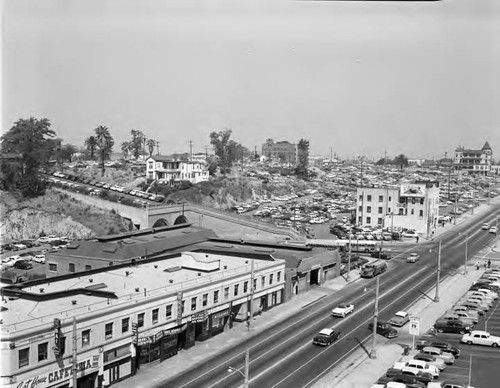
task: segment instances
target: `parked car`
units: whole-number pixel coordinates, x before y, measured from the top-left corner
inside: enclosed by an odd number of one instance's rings
[[[429,345],[427,346],[434,347],[440,349],[445,352],[451,353],[457,359],[460,355],[460,349],[454,346],[447,342],[443,341],[431,341]]]
[[[464,334],[460,342],[472,345],[472,344],[496,347],[500,347],[500,337],[491,335],[489,332],[477,330],[475,330],[470,333]]]
[[[493,299],[495,300],[498,299],[498,293],[495,292],[491,290],[484,288],[476,288],[474,289],[469,290],[471,291],[478,292],[484,295],[489,296]]]
[[[419,360],[424,361],[430,364],[435,366],[441,371],[445,369],[446,365],[442,359],[436,358],[436,356],[428,354],[419,353],[412,357],[416,360]]]
[[[423,382],[426,386],[429,382],[433,381],[433,376],[430,372],[424,371],[414,367],[407,366],[402,369],[401,373],[404,375],[409,375],[413,377],[418,381]]]
[[[354,305],[352,304],[342,304],[333,309],[332,311],[332,315],[338,317],[344,317],[349,314],[353,312],[354,308]]]
[[[473,326],[478,321],[474,321],[474,319],[462,316],[460,316],[456,313],[451,312],[447,312],[438,319],[446,320],[459,321],[460,321],[469,326]]]
[[[471,331],[472,327],[471,325],[468,325],[460,320],[456,319],[438,319],[434,325],[435,330],[440,333],[446,332],[453,333],[458,333],[463,334]]]
[[[324,328],[326,329],[321,330],[318,334],[314,336],[313,340],[313,344],[325,346],[327,346],[336,341],[340,336],[340,331],[332,329]]]
[[[18,260],[14,263],[13,267],[18,269],[27,270],[32,269],[33,267],[32,263],[26,260],[20,260],[22,259]]]
[[[465,313],[473,318],[477,319],[479,318],[479,314],[477,310],[473,310],[468,308],[468,307],[461,305],[455,305],[448,311],[458,313],[460,313],[458,312]]]
[[[421,371],[431,374],[433,379],[435,379],[439,377],[440,373],[440,371],[438,367],[425,361],[413,359],[411,359],[406,362],[405,366],[408,367],[415,368]]]
[[[470,321],[473,325],[477,324],[479,319],[477,312],[474,313],[476,314],[473,314],[469,312],[448,310],[443,316],[450,316],[456,319],[459,319],[466,323]]]
[[[479,315],[485,315],[483,314],[487,311],[485,307],[474,301],[470,301],[466,300],[465,301],[461,301],[458,305],[463,306],[471,310],[475,310],[477,311]]]
[[[489,233],[496,234],[494,235],[498,234],[498,227],[494,226],[493,226],[489,229]]]
[[[408,313],[404,311],[398,311],[389,321],[390,324],[394,326],[401,327],[405,325],[409,320],[409,313]]]
[[[420,260],[420,255],[417,253],[410,253],[410,254],[407,259],[407,263],[415,263]]]
[[[427,388],[475,388],[473,387],[472,387],[466,383],[459,382],[446,380],[447,381],[437,382],[432,382],[428,383]]]
[[[34,255],[33,261],[38,262],[36,263],[41,263],[41,264],[45,263],[45,255],[43,254],[39,254],[35,256]]]
[[[377,328],[376,333],[386,337],[387,338],[394,338],[398,336],[398,331],[392,327],[389,323],[390,322],[378,321],[377,324]],[[369,330],[373,331],[373,323],[372,321],[369,325]]]
[[[455,358],[452,353],[445,352],[438,348],[428,346],[430,347],[425,347],[421,349],[421,353],[426,354],[434,355],[436,358],[440,358],[448,365],[454,364]]]

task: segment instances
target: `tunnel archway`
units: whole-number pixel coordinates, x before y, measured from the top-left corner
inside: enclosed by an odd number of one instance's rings
[[[168,226],[168,221],[163,218],[161,218],[157,220],[156,221],[153,226],[153,228],[157,227]]]
[[[176,225],[185,223],[189,223],[188,222],[187,218],[183,215],[178,216],[175,220],[174,223],[174,225]]]

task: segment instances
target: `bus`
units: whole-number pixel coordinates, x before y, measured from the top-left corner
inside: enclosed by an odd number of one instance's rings
[[[387,269],[387,264],[385,261],[379,260],[372,261],[374,262],[364,264],[361,269],[360,274],[361,277],[367,277],[369,278],[374,277],[379,274],[384,273]]]

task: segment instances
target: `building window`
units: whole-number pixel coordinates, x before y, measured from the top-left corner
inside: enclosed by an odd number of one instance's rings
[[[269,279],[269,285],[272,285],[273,283],[274,274],[270,274]]]
[[[185,300],[182,300],[181,303],[181,310],[182,314],[184,313],[185,309]]]
[[[383,202],[383,197],[381,194],[379,197],[379,202]]]
[[[247,293],[248,291],[248,281],[245,281],[243,287],[244,285],[243,289],[243,293]]]
[[[367,213],[371,213],[371,206],[367,206],[367,210],[366,211]]]
[[[363,200],[363,196],[361,195],[359,195],[359,201],[362,201]]]
[[[224,298],[225,300],[229,299],[229,287],[225,287],[224,290]]]
[[[157,308],[152,310],[152,323],[153,325],[157,323],[158,323],[159,311],[159,309]]]
[[[91,329],[82,331],[82,347],[85,347],[90,345],[90,330]]]
[[[89,271],[92,270],[92,266],[90,265],[85,265],[85,271]]]
[[[167,319],[171,319],[172,317],[172,304],[170,304],[166,306],[166,317]]]
[[[19,368],[24,367],[29,365],[29,348],[27,348],[19,350]]]
[[[277,282],[280,282],[281,280],[281,271],[277,272]]]
[[[371,202],[372,198],[372,196],[371,195],[367,195],[367,201],[370,202]]]
[[[69,263],[69,272],[73,272],[74,274],[75,270],[75,264],[73,263]]]
[[[424,203],[424,198],[421,198],[420,200],[420,204],[423,205]]]
[[[388,198],[389,203],[391,200],[392,202],[392,198],[390,195]]]
[[[371,224],[371,217],[367,217],[366,219],[366,223],[369,224]]]
[[[122,333],[125,333],[129,331],[129,326],[130,318],[125,318],[123,319],[122,320]]]
[[[388,209],[388,214],[391,214],[392,212],[390,206]]]
[[[399,215],[404,215],[404,209],[403,208],[399,208]]]
[[[206,294],[203,294],[202,299],[202,305],[203,307],[207,306],[208,302],[208,293],[204,293]]]
[[[362,218],[360,215],[358,218],[358,223],[361,224],[362,222]]]
[[[139,313],[137,319],[137,324],[138,328],[143,327],[144,325],[144,321],[145,313]]]
[[[113,324],[112,322],[110,323],[105,324],[105,339],[111,339],[113,336]]]
[[[423,210],[420,210],[419,212],[419,216],[422,217],[423,217],[424,213],[423,215]]]
[[[257,279],[253,279],[253,290],[255,291],[257,288]]]
[[[382,225],[383,223],[383,219],[382,218],[378,218],[378,225]]]
[[[214,291],[213,300],[215,305],[216,304],[219,302],[219,290],[215,290],[217,291]]]
[[[49,263],[49,271],[52,271],[56,272],[57,270],[57,264],[55,263]]]
[[[239,285],[237,284],[235,285],[234,286],[234,296],[237,296],[238,294],[239,289]]]
[[[378,213],[381,214],[383,213],[383,207],[378,207]]]
[[[261,281],[261,288],[264,288],[265,286],[265,276],[262,276]]]
[[[48,359],[48,344],[46,341],[45,343],[39,344],[38,347],[38,362],[40,362]]]
[[[411,215],[414,215],[414,209],[411,209]]]
[[[362,212],[362,206],[359,206],[358,209],[359,212]]]
[[[191,311],[195,311],[197,307],[197,297],[192,297],[191,300]]]

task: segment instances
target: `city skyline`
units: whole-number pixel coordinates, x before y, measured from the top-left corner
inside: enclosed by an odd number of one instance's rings
[[[303,137],[310,141],[312,154],[330,157],[331,150],[342,158],[365,155],[373,159],[402,153],[413,159],[450,157],[458,146],[478,150],[487,140],[494,151],[500,147],[500,114],[495,108],[500,101],[500,51],[493,38],[499,30],[498,13],[493,12],[489,0],[471,3],[463,1],[422,3],[276,2],[216,2],[101,1],[15,0],[4,4],[3,95],[3,131],[7,130],[20,118],[49,117],[55,131],[65,142],[80,146],[98,125],[106,125],[115,139],[115,151],[120,151],[120,143],[129,139],[131,129],[138,129],[161,143],[161,154],[189,151],[189,140],[194,142],[193,152],[203,152],[209,144],[209,132],[232,128],[234,140],[259,153],[266,138],[296,142]]]

